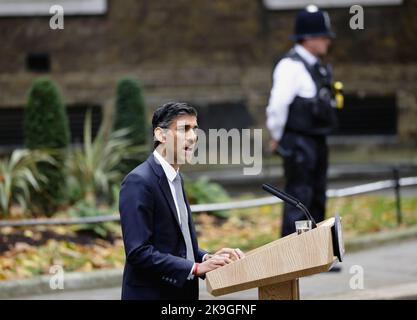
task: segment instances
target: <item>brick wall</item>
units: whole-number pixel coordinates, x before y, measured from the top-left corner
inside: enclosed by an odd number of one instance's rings
[[[269,12],[262,8],[260,0],[203,0],[195,1],[138,0],[110,1],[107,15],[86,17],[65,17],[65,30],[49,30],[49,17],[0,18],[2,45],[0,51],[0,107],[21,107],[26,102],[26,95],[32,81],[41,74],[28,72],[25,67],[26,56],[30,53],[49,53],[51,61],[51,71],[48,75],[58,82],[67,103],[80,103],[99,104],[106,108],[107,117],[111,117],[116,81],[129,74],[138,78],[145,84],[147,102],[151,108],[170,99],[187,100],[200,105],[229,101],[245,101],[255,120],[255,125],[264,126],[264,110],[269,94],[273,61],[293,44],[288,38],[293,28],[294,11],[279,11]],[[349,29],[349,12],[347,8],[329,10],[335,30],[338,35],[328,59],[333,63],[336,77],[344,82],[346,91],[351,94],[396,95],[400,114],[399,127],[400,141],[405,142],[417,141],[417,67],[416,43],[414,38],[417,33],[417,2],[410,0],[405,0],[403,6],[365,8],[365,30],[353,31]]]

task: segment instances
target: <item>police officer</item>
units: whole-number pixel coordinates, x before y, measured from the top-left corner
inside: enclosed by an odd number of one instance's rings
[[[286,183],[285,189],[287,193],[299,199],[310,211],[316,222],[324,220],[326,200],[326,178],[328,163],[328,150],[325,137],[334,130],[337,124],[335,112],[335,102],[332,90],[332,72],[330,67],[322,64],[320,58],[326,55],[334,34],[331,29],[328,13],[320,10],[315,6],[311,5],[298,13],[295,25],[295,33],[292,37],[296,42],[294,46],[277,64],[273,73],[273,84],[267,108],[267,125],[272,137],[270,144],[271,149],[278,152],[283,158]],[[282,230],[282,236],[295,232],[295,221],[306,219],[302,211],[285,203]]]

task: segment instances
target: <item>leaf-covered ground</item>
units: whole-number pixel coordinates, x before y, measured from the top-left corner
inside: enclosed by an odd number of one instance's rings
[[[106,239],[98,238],[91,232],[78,230],[74,227],[61,227],[0,228],[0,280],[26,278],[38,275],[48,274],[52,265],[61,265],[66,272],[75,271],[90,271],[95,269],[120,268],[124,265],[124,253],[119,224],[111,224],[112,233]],[[213,251],[222,247],[238,247],[244,250],[255,248],[278,238],[281,222],[281,205],[276,205],[232,211],[229,219],[222,219],[206,214],[199,214],[194,217],[199,238],[200,247]],[[397,228],[395,202],[393,197],[369,195],[332,200],[328,203],[328,217],[339,211],[343,219],[344,233],[346,238],[352,237],[358,234],[370,233],[390,229]],[[417,197],[404,198],[402,202],[403,222],[400,228],[417,224]]]
[[[94,269],[113,268],[122,267],[124,262],[123,244],[119,235],[115,235],[106,239],[97,238],[94,234],[82,231],[77,233],[73,231],[71,227],[33,227],[24,229],[18,228],[4,228],[0,229],[0,280],[21,278],[25,278],[37,275],[49,274],[51,266],[58,265],[62,266],[66,272],[75,271],[90,271]]]

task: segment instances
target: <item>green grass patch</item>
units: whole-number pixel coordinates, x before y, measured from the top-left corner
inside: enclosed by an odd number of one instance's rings
[[[229,219],[220,221],[207,215],[201,214],[196,217],[198,226],[200,246],[209,250],[214,251],[222,247],[238,247],[244,250],[250,250],[277,239],[280,237],[282,214],[282,204],[245,209],[231,210]],[[402,223],[399,227],[397,224],[395,198],[391,196],[367,195],[334,199],[329,199],[327,207],[327,218],[339,212],[342,218],[345,238],[350,238],[359,235],[415,225],[417,221],[417,197],[402,197]]]

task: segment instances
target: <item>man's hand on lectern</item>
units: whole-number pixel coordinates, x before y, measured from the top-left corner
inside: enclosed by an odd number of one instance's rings
[[[245,254],[238,248],[233,249],[231,248],[223,248],[221,249],[214,254],[217,255],[221,255],[225,254],[229,256],[228,257],[234,261],[237,260],[241,259],[245,257]]]
[[[199,276],[203,275],[208,272],[230,263],[233,261],[241,259],[245,256],[243,252],[238,248],[233,249],[231,248],[223,248],[212,255],[208,254],[203,262],[199,264],[197,274],[195,275]]]
[[[208,272],[216,269],[227,264],[231,263],[232,261],[227,254],[223,254],[217,255],[219,254],[215,254],[207,257],[204,262],[198,264],[198,269],[195,275],[200,276],[204,275]]]

